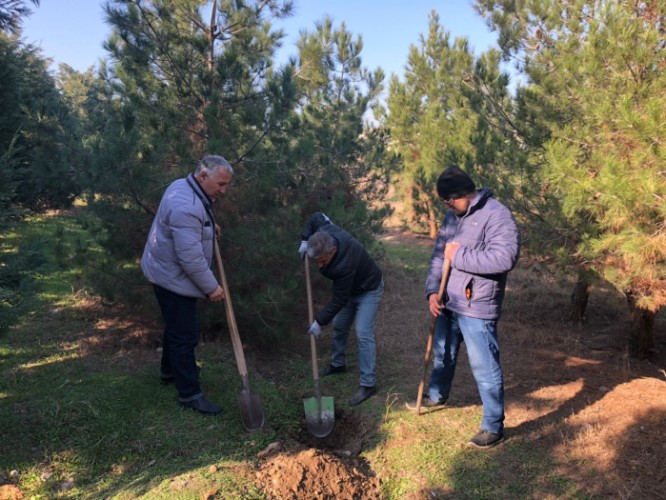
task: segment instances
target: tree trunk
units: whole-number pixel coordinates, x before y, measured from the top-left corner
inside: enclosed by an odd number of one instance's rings
[[[406,219],[410,228],[414,229],[418,229],[418,219],[416,207],[417,199],[417,190],[413,183],[407,191],[408,195],[405,209],[406,213]]]
[[[581,323],[583,322],[590,295],[591,284],[587,279],[579,275],[578,281],[576,282],[570,296],[571,302],[570,300],[569,320]]]
[[[630,318],[630,354],[640,359],[647,359],[655,345],[654,338],[654,325],[656,313],[646,309],[641,308],[637,306],[635,298],[632,292],[628,290],[625,294],[628,305]]]
[[[427,206],[428,217],[429,237],[432,239],[436,239],[438,232],[438,222],[435,217],[435,212],[434,207],[432,202],[428,199],[426,202]]]
[[[210,24],[210,30],[208,34],[209,47],[208,64],[208,69],[210,73],[211,83],[213,79],[213,75],[215,56],[215,42],[217,34],[216,18],[217,16],[217,0],[214,0],[211,11]],[[211,88],[213,88],[213,84],[211,84]]]

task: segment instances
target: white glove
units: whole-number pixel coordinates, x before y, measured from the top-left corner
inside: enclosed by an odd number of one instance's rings
[[[308,245],[306,240],[302,240],[299,248],[298,251],[300,255],[301,259],[304,259],[307,252]]]
[[[321,327],[317,321],[315,320],[310,327],[307,333],[315,336],[315,338],[319,338],[322,332]]]

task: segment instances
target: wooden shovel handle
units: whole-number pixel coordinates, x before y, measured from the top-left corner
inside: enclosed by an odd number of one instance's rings
[[[423,372],[419,386],[417,396],[416,410],[417,414],[420,414],[420,410],[425,382],[433,344],[437,319],[436,317],[432,319],[431,329],[428,338],[424,360],[424,365]],[[440,305],[442,303],[446,286],[450,272],[451,264],[450,260],[445,258],[441,280],[437,296],[437,300]]]
[[[309,324],[311,325],[314,321],[313,301],[308,256],[304,255],[304,266],[306,282],[307,295]],[[319,378],[318,369],[317,358],[316,341],[313,335],[310,334],[310,342],[312,363],[313,377],[315,385],[315,388],[318,388],[318,376]]]
[[[308,308],[308,316],[310,325],[314,322],[314,318],[313,301],[310,274],[308,257],[309,256],[305,255],[304,260],[304,266],[306,281],[307,296]]]
[[[239,373],[246,380],[248,373],[242,346],[233,309],[231,298],[219,248],[218,242],[214,239],[214,250],[219,278],[221,284],[224,292],[224,302],[228,324],[229,325],[230,335]]]
[[[442,277],[440,282],[440,286],[438,291],[437,298],[438,303],[441,304],[443,300],[446,285],[450,271],[451,267],[451,262],[449,258],[445,258],[443,269]]]

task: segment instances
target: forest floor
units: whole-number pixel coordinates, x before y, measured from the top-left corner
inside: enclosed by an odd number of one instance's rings
[[[431,322],[423,294],[423,282],[433,242],[419,235],[394,229],[380,236],[387,254],[379,260],[387,284],[376,324],[378,393],[356,408],[346,404],[359,378],[354,334],[349,339],[347,373],[321,379],[321,395],[335,398],[335,428],[327,438],[313,438],[304,421],[292,426],[280,412],[302,416],[302,399],[312,396],[312,379],[308,379],[310,344],[299,337],[267,354],[245,344],[249,373],[265,382],[260,389],[269,413],[263,433],[238,437],[254,459],[236,461],[222,440],[238,434],[233,402],[226,401],[222,420],[193,420],[187,412],[168,414],[173,403],[166,400],[173,388],[152,388],[159,359],[153,347],[159,342],[161,325],[144,317],[123,316],[114,309],[89,300],[80,337],[62,340],[63,352],[75,351],[99,384],[111,378],[100,371],[110,369],[131,375],[134,390],[159,393],[136,414],[143,421],[176,419],[171,430],[162,431],[175,439],[174,456],[153,457],[145,448],[150,438],[128,434],[137,465],[114,467],[111,475],[99,483],[101,489],[86,493],[73,489],[80,497],[131,498],[266,498],[270,499],[581,498],[666,499],[666,320],[662,312],[655,325],[656,347],[649,361],[632,359],[627,353],[628,325],[624,301],[612,287],[598,284],[593,288],[584,323],[571,323],[566,319],[572,283],[538,259],[523,256],[510,277],[499,331],[506,400],[505,442],[490,450],[470,449],[465,443],[477,432],[481,414],[480,400],[463,347],[449,403],[443,408],[417,416],[405,410],[404,402],[415,398],[424,367],[424,353]],[[218,348],[229,360],[230,346],[202,345],[204,389],[217,397],[237,390],[210,383],[220,375]],[[0,498],[22,498],[21,471],[4,471],[0,481]],[[216,440],[190,443],[173,433],[182,424],[218,436]],[[319,367],[327,365],[330,354],[330,327],[319,342]],[[11,412],[5,418],[28,410],[31,402],[15,402],[10,384],[7,394]],[[7,371],[21,384],[37,364],[25,364]],[[65,498],[75,479],[66,479],[57,486],[57,497]],[[55,333],[61,308],[54,308],[46,314]],[[80,439],[91,439],[90,451],[107,442],[82,433]],[[123,471],[135,473],[121,485],[110,487]],[[52,469],[57,466],[56,456],[38,467]],[[330,286],[319,281],[320,302]],[[163,461],[181,473],[158,469]],[[222,478],[234,477],[232,486],[224,486]],[[96,422],[108,417],[108,413],[95,413]],[[112,435],[121,447],[123,435]],[[145,483],[141,494],[133,485]],[[90,394],[91,408],[99,404]],[[132,414],[133,406],[120,410]]]

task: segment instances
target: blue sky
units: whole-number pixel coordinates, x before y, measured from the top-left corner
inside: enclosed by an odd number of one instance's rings
[[[362,57],[364,65],[371,69],[381,66],[389,76],[392,72],[402,77],[410,45],[418,44],[420,35],[427,32],[429,13],[434,9],[439,14],[441,25],[454,37],[466,37],[475,53],[479,53],[496,44],[496,33],[490,32],[481,19],[473,10],[471,0],[295,0],[296,14],[278,25],[288,34],[279,56],[284,59],[296,53],[295,43],[301,30],[314,30],[314,23],[328,14],[337,26],[343,21],[354,35],[362,35],[364,46]],[[80,71],[84,71],[106,55],[101,45],[111,31],[103,19],[103,0],[41,0],[39,7],[31,7],[34,13],[24,21],[23,37],[25,41],[41,47],[43,56],[53,59],[55,68],[62,61]]]

